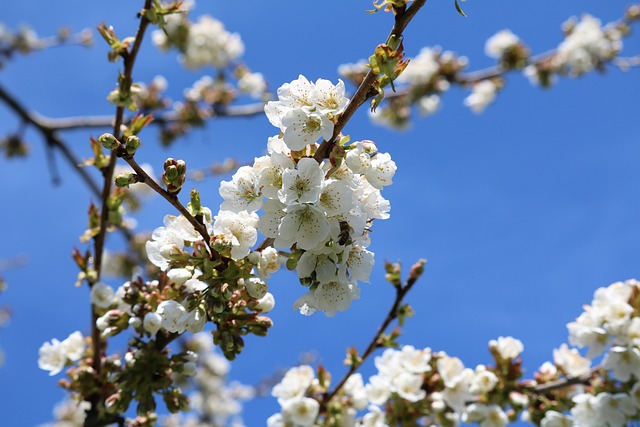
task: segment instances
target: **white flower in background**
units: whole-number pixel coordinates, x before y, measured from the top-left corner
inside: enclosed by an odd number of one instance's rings
[[[540,426],[543,427],[573,427],[574,425],[572,418],[570,416],[562,414],[556,411],[547,411],[544,417],[541,421]]]
[[[66,339],[61,342],[61,346],[67,358],[73,361],[77,361],[81,358],[84,353],[86,349],[86,342],[83,336],[80,331],[75,331],[66,338]]]
[[[391,388],[390,379],[385,376],[379,375],[374,375],[369,378],[369,382],[366,384],[365,388],[369,401],[374,404],[379,405],[383,405],[388,400],[391,395]]]
[[[553,353],[554,363],[564,371],[568,375],[574,377],[588,372],[591,365],[591,360],[582,357],[576,349],[569,349],[566,344],[562,344],[559,349],[554,349]]]
[[[405,69],[396,80],[399,83],[407,83],[417,85],[429,83],[439,72],[440,66],[438,59],[440,55],[440,51],[424,46],[416,57],[412,58]]]
[[[108,285],[102,282],[97,282],[91,287],[90,296],[91,303],[95,306],[102,309],[107,309],[116,302],[115,295],[115,291]]]
[[[625,382],[630,380],[633,375],[636,379],[640,379],[640,349],[633,347],[629,347],[615,346],[606,354],[602,362],[604,368],[613,371],[613,377],[618,380]]]
[[[265,93],[267,89],[267,85],[263,75],[260,73],[245,73],[239,78],[237,83],[239,92],[246,93],[255,98],[259,98]]]
[[[431,371],[430,360],[431,362],[431,351],[429,347],[421,350],[417,349],[410,345],[404,345],[400,351],[399,358],[402,367],[408,371],[408,372],[417,374]]]
[[[421,389],[423,382],[422,376],[418,374],[414,374],[407,372],[402,372],[400,375],[396,376],[392,379],[392,390],[396,392],[403,399],[413,403],[417,402],[425,398],[426,394],[425,390]]]
[[[289,399],[303,397],[306,390],[317,381],[312,367],[308,365],[301,365],[290,369],[289,369],[280,382],[273,387],[271,394],[272,396],[277,398],[280,404]]]
[[[419,98],[417,102],[418,111],[422,117],[427,117],[435,113],[440,109],[441,101],[441,97],[435,94],[430,95]]]
[[[306,397],[296,397],[282,402],[282,414],[285,420],[290,421],[293,425],[303,427],[308,426],[312,426],[319,412],[319,403],[314,399]]]
[[[369,402],[368,400],[366,391],[362,376],[358,373],[357,373],[350,376],[346,382],[343,388],[344,393],[350,398],[351,404],[356,410],[362,410],[366,408]]]
[[[515,47],[520,43],[520,39],[508,29],[504,29],[495,34],[486,41],[485,46],[485,54],[490,57],[498,59],[504,56],[507,52]]]
[[[492,372],[487,370],[484,365],[478,365],[474,371],[474,375],[469,388],[470,392],[474,394],[485,393],[493,390],[498,382],[497,376]]]
[[[246,257],[249,253],[251,248],[257,241],[257,237],[258,215],[253,212],[242,211],[237,213],[229,211],[221,210],[215,218],[213,230],[216,235],[222,234],[230,238],[232,244],[231,257],[237,260]]]
[[[616,55],[622,48],[621,34],[615,31],[611,31],[605,32],[599,20],[589,15],[584,15],[578,23],[574,17],[563,26],[570,28],[570,31],[563,42],[558,46],[556,55],[553,58],[555,66],[568,68],[569,72],[574,75],[580,75],[592,70],[602,61],[610,58]]]
[[[487,106],[493,102],[496,96],[498,88],[492,80],[483,80],[473,85],[471,94],[464,99],[464,105],[470,108],[474,113],[479,114],[483,112]]]
[[[183,64],[188,68],[199,68],[206,65],[210,65],[217,68],[223,68],[240,56],[244,53],[244,46],[239,34],[227,32],[224,26],[221,22],[210,16],[206,15],[201,15],[197,22],[192,23],[189,27],[185,49],[182,56]]]
[[[490,349],[497,351],[501,358],[505,360],[511,360],[515,359],[520,355],[524,348],[523,344],[520,340],[510,337],[500,337],[496,340],[491,340],[489,344]]]
[[[50,371],[48,375],[52,376],[58,374],[66,365],[69,360],[74,362],[79,360],[82,356],[86,348],[86,343],[80,332],[76,331],[68,336],[66,339],[61,342],[55,338],[48,342],[43,343],[39,350],[39,356],[38,365],[40,369]]]

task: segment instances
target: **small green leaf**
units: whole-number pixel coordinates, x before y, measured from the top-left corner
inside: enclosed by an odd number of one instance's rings
[[[459,5],[458,0],[455,0],[455,6],[458,13],[464,17],[468,17],[467,16],[464,11],[463,11]]]

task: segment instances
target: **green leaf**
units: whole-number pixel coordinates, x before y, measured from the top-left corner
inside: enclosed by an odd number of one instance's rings
[[[463,11],[459,5],[458,0],[455,0],[455,6],[458,13],[464,17],[468,17],[467,16],[464,11]]]

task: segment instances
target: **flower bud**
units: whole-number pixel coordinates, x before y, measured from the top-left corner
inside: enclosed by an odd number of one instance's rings
[[[129,155],[134,155],[141,144],[140,140],[137,136],[133,135],[127,138],[125,146],[126,150]]]
[[[129,185],[137,182],[137,175],[136,175],[132,173],[121,173],[115,177],[115,185],[118,187],[128,187]]]
[[[113,150],[119,147],[120,146],[120,142],[113,135],[108,133],[105,133],[99,137],[98,140],[104,148],[108,149],[109,150]]]

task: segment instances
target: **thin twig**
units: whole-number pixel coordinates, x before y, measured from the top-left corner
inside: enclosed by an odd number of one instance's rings
[[[396,294],[394,302],[381,325],[367,347],[359,357],[358,362],[354,362],[333,390],[324,394],[320,403],[322,408],[326,408],[331,399],[340,391],[347,381],[359,368],[364,362],[379,346],[379,340],[391,323],[397,318],[401,304],[406,295],[418,281],[412,280],[406,282],[403,286],[396,287]]]
[[[332,137],[328,140],[322,142],[314,156],[315,160],[319,162],[328,157],[336,138],[356,111],[372,96],[371,91],[373,84],[377,77],[373,70],[369,71],[363,80],[335,125]],[[388,40],[392,37],[400,38],[405,28],[419,10],[426,2],[426,0],[416,0],[404,11],[396,14],[394,25],[387,39]]]
[[[101,209],[100,228],[98,233],[94,238],[94,267],[96,274],[96,282],[90,283],[90,287],[100,279],[101,275],[103,253],[109,214],[108,199],[111,194],[113,175],[117,157],[112,154],[108,165],[103,171],[104,181],[101,201],[102,205]],[[120,91],[129,90],[131,85],[133,67],[146,30],[150,22],[142,13],[133,45],[130,51],[123,51],[124,71],[120,84]],[[91,308],[91,320],[93,355],[92,366],[96,374],[100,376],[103,341],[100,332],[97,327],[96,322],[99,316],[92,303]],[[87,413],[85,426],[97,421],[101,421],[100,408],[103,397],[98,393],[87,397],[93,406]],[[116,110],[113,135],[120,139],[124,113],[124,107],[118,106]],[[148,10],[151,6],[151,0],[145,0],[144,9]]]

